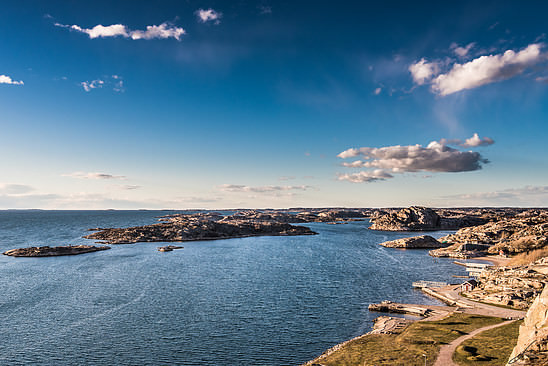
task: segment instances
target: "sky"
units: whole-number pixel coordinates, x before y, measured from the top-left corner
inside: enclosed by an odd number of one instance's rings
[[[545,2],[491,1],[428,2],[302,1],[48,1],[2,1],[0,29],[0,209],[30,208],[53,209],[189,209],[319,207],[398,207],[416,205],[443,207],[478,206],[548,206],[548,46]]]

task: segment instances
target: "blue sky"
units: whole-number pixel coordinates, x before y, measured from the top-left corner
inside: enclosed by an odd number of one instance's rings
[[[387,2],[237,1],[77,2],[57,1],[5,1],[0,16],[0,154],[0,208],[157,208],[320,207],[326,206],[375,207],[420,204],[435,206],[547,206],[548,200],[547,122],[548,116],[548,53],[545,16],[548,6],[541,2],[455,2]]]

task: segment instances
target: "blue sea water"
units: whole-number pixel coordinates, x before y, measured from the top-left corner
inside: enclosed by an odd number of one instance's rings
[[[418,280],[452,281],[451,274],[463,275],[465,271],[448,260],[429,257],[426,250],[397,250],[378,246],[380,242],[415,234],[368,231],[369,221],[336,225],[307,223],[319,236],[263,237],[183,243],[184,249],[163,253],[156,250],[160,243],[144,243],[112,246],[111,250],[75,256],[40,258],[0,257],[0,364],[85,365],[296,365],[313,358],[331,346],[370,330],[374,318],[379,315],[366,310],[369,304],[387,299],[411,303],[438,303],[410,287],[412,282]],[[170,213],[163,211],[0,211],[0,251],[34,245],[57,245],[93,243],[83,238],[89,227],[124,227],[155,223],[156,217]],[[429,233],[438,237],[449,232]]]

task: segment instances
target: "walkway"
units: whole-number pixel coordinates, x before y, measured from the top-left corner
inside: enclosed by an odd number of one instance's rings
[[[471,338],[484,331],[511,323],[515,320],[511,320],[496,324],[480,328],[479,328],[469,333],[454,340],[448,344],[441,346],[439,355],[434,364],[434,366],[459,366],[452,361],[452,356],[454,352],[459,345],[466,340]]]

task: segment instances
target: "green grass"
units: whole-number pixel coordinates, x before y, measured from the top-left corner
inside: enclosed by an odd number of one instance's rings
[[[445,344],[477,328],[501,322],[501,318],[464,314],[454,314],[444,319],[437,321],[428,321],[416,322],[408,326],[401,334],[395,335],[370,335],[351,342],[329,356],[321,360],[321,364],[332,366],[390,365],[421,366],[425,364],[423,354],[427,354],[427,365],[432,365],[439,351],[440,345]]]
[[[516,321],[507,325],[489,330],[485,331],[462,343],[457,349],[453,356],[453,361],[462,366],[480,365],[491,366],[505,365],[517,341],[519,330],[519,326],[523,321]]]

